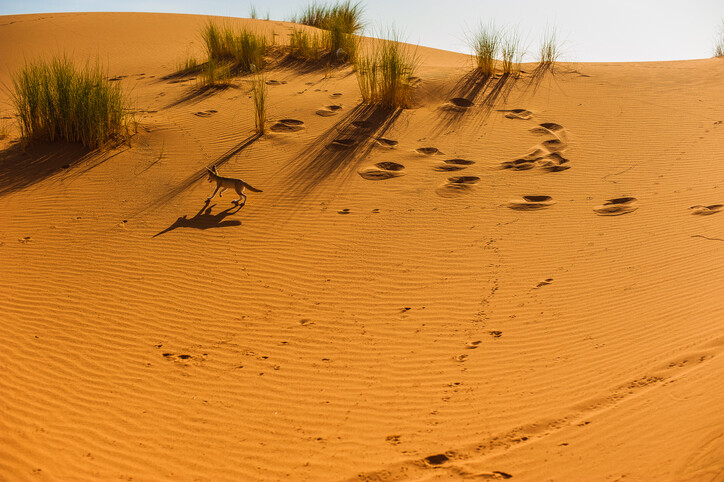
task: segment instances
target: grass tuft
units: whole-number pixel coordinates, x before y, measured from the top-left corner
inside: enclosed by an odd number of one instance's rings
[[[265,133],[266,117],[266,104],[267,96],[266,79],[264,73],[256,73],[252,81],[252,93],[254,105],[255,117],[255,126],[257,134],[262,135]]]
[[[417,54],[399,41],[396,35],[391,35],[392,40],[382,40],[364,55],[359,55],[356,64],[357,79],[364,103],[380,104],[388,107],[401,108],[407,108],[411,105],[412,85],[412,80],[419,62]]]
[[[253,19],[258,19],[256,7],[252,4],[251,6],[250,4],[250,18]]]
[[[265,65],[265,56],[269,46],[266,38],[262,35],[258,35],[246,29],[236,31],[227,26],[218,26],[211,21],[202,29],[202,38],[205,44],[209,63],[222,64],[227,66],[231,74],[243,74],[261,70]]]
[[[290,56],[293,58],[303,60],[319,60],[321,56],[321,50],[322,46],[320,37],[318,33],[309,31],[304,29],[298,29],[294,28],[290,35]]]
[[[560,48],[556,36],[555,30],[551,30],[544,35],[542,43],[541,43],[539,59],[539,68],[552,69],[555,65],[560,55]]]
[[[476,67],[483,75],[488,76],[493,75],[495,68],[496,56],[501,44],[501,35],[492,23],[486,25],[480,24],[477,30],[470,36],[468,41],[474,56]]]
[[[720,28],[720,32],[715,42],[714,53],[715,57],[722,58],[724,57],[724,19]]]
[[[363,10],[360,2],[353,3],[349,0],[331,5],[317,3],[310,3],[301,13],[298,17],[293,17],[292,22],[298,23],[326,30],[337,28],[343,32],[349,34],[357,34],[361,32],[363,25],[361,21]]]
[[[115,139],[130,139],[130,131],[133,124],[132,116],[126,111],[120,83],[109,81],[107,75],[97,63],[93,66],[89,64],[82,68],[77,67],[68,57],[57,57],[51,60],[27,63],[13,78],[14,91],[12,97],[17,112],[21,137],[24,144],[37,138],[78,142],[89,148],[98,148]]]
[[[362,30],[363,26],[361,19],[363,10],[360,3],[353,3],[349,1],[329,5],[317,3],[311,3],[304,9],[298,17],[291,18],[294,22],[322,29],[321,46],[324,51],[325,49],[331,61],[348,62],[354,62],[356,55],[358,42],[356,36]],[[300,57],[307,59],[314,59],[319,58],[316,54],[311,57]]]
[[[523,52],[520,46],[520,39],[516,32],[510,32],[502,39],[501,46],[502,65],[503,75],[512,75],[519,76],[521,69],[521,64]]]

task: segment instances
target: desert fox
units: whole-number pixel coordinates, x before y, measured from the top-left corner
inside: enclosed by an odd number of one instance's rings
[[[262,192],[262,190],[257,189],[240,179],[223,177],[219,175],[216,166],[212,166],[211,168],[206,167],[209,177],[209,182],[216,181],[217,184],[214,193],[207,200],[209,201],[214,198],[218,191],[220,197],[225,190],[232,187],[240,197],[232,201],[234,203],[239,203],[243,196],[245,204],[247,196],[244,193],[244,189],[248,187],[251,191],[258,192]]]

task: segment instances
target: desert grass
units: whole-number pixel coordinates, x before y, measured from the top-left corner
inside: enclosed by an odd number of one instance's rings
[[[521,69],[521,63],[524,52],[521,47],[520,39],[517,33],[512,31],[504,35],[501,44],[502,70],[504,75],[510,75],[519,76]]]
[[[356,55],[358,42],[355,36],[363,30],[362,17],[363,10],[360,3],[355,3],[347,1],[330,5],[318,3],[311,3],[303,10],[299,16],[291,18],[293,22],[319,28],[323,31],[321,41],[322,47],[327,53],[331,61],[354,62]]]
[[[255,124],[256,133],[260,135],[264,135],[266,128],[266,106],[267,96],[266,79],[263,73],[260,72],[255,74],[252,80],[252,94],[254,106]]]
[[[322,44],[320,36],[317,32],[304,29],[300,29],[294,28],[290,35],[289,54],[292,58],[300,60],[320,60],[322,53]]]
[[[485,25],[481,23],[477,29],[467,39],[473,53],[476,68],[483,76],[490,76],[495,73],[496,57],[502,42],[500,33],[492,23]]]
[[[40,60],[28,63],[13,77],[13,88],[12,99],[17,113],[21,138],[24,145],[35,139],[62,140],[81,143],[88,148],[98,148],[115,139],[130,139],[130,132],[134,122],[126,108],[120,83],[109,81],[107,73],[96,63],[79,67],[66,57],[57,57],[50,60]]]
[[[177,64],[177,69],[175,75],[185,75],[199,72],[202,66],[199,63],[196,57],[188,53],[185,58]]]
[[[550,30],[545,33],[540,47],[539,56],[539,63],[538,67],[548,70],[552,70],[560,56],[560,48],[555,30]]]
[[[257,11],[255,6],[253,5],[254,4],[250,5],[250,18],[253,19],[257,19],[258,17]]]
[[[715,41],[714,52],[714,56],[720,58],[724,58],[724,19],[720,28],[720,32]]]
[[[213,61],[219,64],[227,64],[232,74],[243,74],[258,71],[265,67],[265,56],[269,47],[267,39],[263,36],[245,29],[237,31],[227,26],[219,26],[210,21],[202,30],[201,35],[205,45],[209,62]]]
[[[227,62],[220,62],[210,57],[201,67],[199,82],[200,87],[223,87],[231,85],[233,74],[232,76],[231,65]]]
[[[410,106],[412,93],[412,81],[419,62],[418,54],[399,41],[396,35],[391,35],[392,40],[381,40],[365,54],[360,54],[357,59],[356,68],[358,83],[364,103],[381,105],[394,108],[406,108]]]
[[[333,25],[340,29],[343,33],[356,34],[360,33],[363,27],[362,20],[363,9],[360,2],[353,3],[349,0],[332,5],[328,5],[320,3],[311,3],[297,16],[292,17],[291,22],[298,23],[326,30],[330,30]]]

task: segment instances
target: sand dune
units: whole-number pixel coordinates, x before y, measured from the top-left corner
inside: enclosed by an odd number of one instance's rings
[[[423,48],[414,108],[398,111],[364,106],[351,67],[323,71],[274,66],[268,71],[269,133],[256,138],[248,78],[238,78],[232,88],[193,96],[194,80],[169,78],[186,53],[203,54],[198,32],[206,17],[162,14],[90,13],[0,16],[0,82],[6,86],[25,59],[64,51],[80,60],[96,55],[128,93],[140,126],[130,145],[91,154],[76,146],[36,143],[24,151],[19,147],[8,90],[0,91],[0,117],[8,117],[9,135],[0,141],[0,343],[0,480],[459,480],[724,480],[723,350],[724,288],[724,115],[721,59],[631,64],[562,64],[555,75],[532,76],[533,64],[520,79],[476,80],[464,55]],[[259,188],[243,207],[233,206],[234,193],[203,203],[213,190],[203,171],[210,164]],[[227,19],[263,31],[283,42],[291,23]]]

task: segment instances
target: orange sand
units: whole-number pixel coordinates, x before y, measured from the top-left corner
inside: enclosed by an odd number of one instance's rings
[[[198,32],[206,17],[162,14],[76,13],[0,17],[0,114],[10,133],[0,144],[0,480],[453,480],[457,479],[572,480],[724,480],[724,294],[724,214],[690,207],[724,204],[724,62],[719,59],[656,63],[562,64],[556,74],[533,78],[531,64],[516,82],[464,80],[471,63],[464,55],[422,48],[415,107],[397,114],[363,107],[352,69],[272,68],[268,73],[269,125],[290,118],[256,140],[248,78],[236,79],[236,87],[194,97],[192,80],[165,79],[189,53],[203,56]],[[23,59],[64,52],[81,61],[96,55],[127,90],[140,126],[131,146],[90,154],[74,146],[36,144],[24,152],[18,146],[8,88]],[[264,193],[251,193],[244,208],[234,209],[232,192],[203,205],[213,190],[201,171],[215,162],[224,176],[241,177]],[[227,19],[265,31],[282,42],[292,26],[286,22]]]

